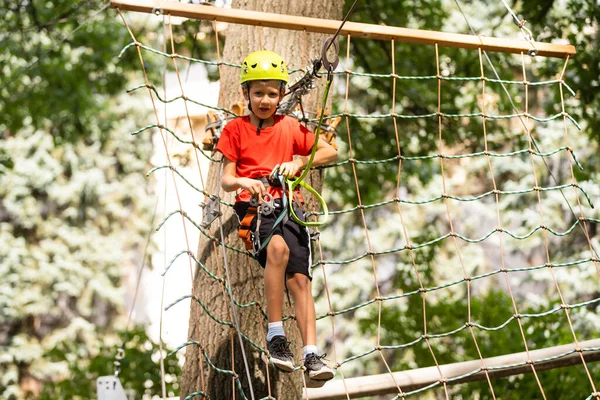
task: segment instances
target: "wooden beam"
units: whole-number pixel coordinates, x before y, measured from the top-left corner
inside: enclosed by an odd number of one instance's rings
[[[322,388],[305,390],[304,398],[312,400],[343,400],[349,398],[354,399],[369,396],[389,394],[398,394],[397,383],[404,393],[422,388],[439,381],[440,377],[437,367],[427,367],[418,369],[393,373],[394,379],[388,374],[371,375],[329,382]],[[553,358],[574,350],[574,344],[570,344],[548,348],[530,351],[530,356],[534,363],[536,371],[569,366],[581,363],[581,357],[577,352],[558,358]],[[528,358],[527,353],[523,352],[484,359],[485,366],[489,368],[506,367],[501,369],[493,369],[488,372],[492,379],[531,372],[531,367],[527,365],[515,365],[527,363]],[[481,359],[464,362],[443,365],[439,366],[445,379],[450,379],[471,373],[482,367]],[[482,371],[448,383],[449,385],[487,379],[485,373]],[[586,362],[600,361],[600,350],[591,350],[583,352]],[[579,343],[581,349],[595,349],[600,348],[600,339],[596,339]]]
[[[252,11],[156,0],[110,0],[111,8],[146,13],[153,13],[158,12],[175,16],[202,20],[219,21],[238,24],[321,33],[334,35],[342,21]],[[353,22],[348,21],[344,26],[339,35],[366,38],[420,44],[433,45],[437,43],[440,46],[473,49],[480,48],[485,51],[511,53],[519,54],[522,52],[527,54],[531,47],[528,41],[432,31]],[[535,47],[539,56],[562,58],[576,54],[574,46],[570,45],[535,42]]]

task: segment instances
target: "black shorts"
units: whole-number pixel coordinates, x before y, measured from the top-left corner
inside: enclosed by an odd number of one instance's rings
[[[278,235],[283,238],[289,249],[289,258],[286,273],[289,274],[300,273],[312,280],[311,267],[312,259],[309,233],[306,227],[300,225],[293,220],[291,216],[286,217],[273,228],[276,221],[281,214],[282,208],[281,199],[275,200],[275,211],[269,215],[260,215],[261,221],[259,229],[260,242],[261,244],[268,239],[270,235]],[[240,221],[245,217],[246,211],[250,205],[246,202],[237,202],[233,207]],[[267,256],[267,246],[256,254],[255,258],[263,268],[266,266]],[[296,207],[295,210],[296,215],[301,221],[305,221],[305,216],[303,211],[300,207]],[[251,224],[251,231],[256,232],[257,217],[255,216]]]

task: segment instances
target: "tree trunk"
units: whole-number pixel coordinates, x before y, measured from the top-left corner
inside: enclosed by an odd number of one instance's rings
[[[223,61],[239,64],[246,54],[261,49],[273,50],[284,57],[290,70],[306,67],[311,60],[320,56],[325,35],[248,26],[230,25],[227,29],[227,38],[223,54]],[[215,321],[193,300],[190,317],[189,339],[201,343],[212,363],[220,369],[233,370],[238,375],[246,397],[251,398],[247,375],[235,330]],[[189,346],[186,351],[186,359],[183,371],[181,391],[182,399],[191,393],[201,391],[210,395],[211,399],[227,399],[242,398],[231,375],[214,371],[204,359],[198,347]],[[300,371],[290,374],[278,373],[261,361],[260,352],[244,340],[244,348],[247,355],[255,400],[269,396],[279,399],[300,399],[302,395],[302,377]],[[282,0],[233,0],[232,8],[333,19],[341,19],[344,0],[306,0],[302,2]],[[232,293],[235,299],[243,304],[256,301],[263,305],[263,269],[246,255],[227,250],[228,269]],[[203,271],[197,269],[194,284],[194,293],[216,319],[233,322],[230,299],[220,284]],[[257,306],[237,309],[241,332],[261,347],[266,347],[266,322]],[[243,99],[239,81],[240,69],[223,67],[221,71],[221,90],[218,105],[228,108]],[[222,249],[201,235],[197,257],[211,272],[226,279]],[[238,248],[244,248],[237,236],[237,219],[229,207],[221,206],[223,227],[226,243]],[[300,363],[302,342],[295,320],[291,319],[284,323],[286,334],[291,341],[296,363]],[[231,203],[235,200],[232,193],[226,194],[221,190],[218,181],[220,164],[212,164],[208,174],[207,189],[213,193],[219,189],[222,199]],[[320,107],[325,79],[319,79],[317,87],[303,101],[305,110],[317,111]],[[319,173],[312,173],[308,180],[318,191],[323,181]],[[211,234],[219,238],[219,220],[215,220],[210,227]],[[293,315],[293,306],[286,301],[284,315]],[[302,75],[298,73],[290,77],[291,84]],[[312,205],[309,197],[305,196],[308,208]]]

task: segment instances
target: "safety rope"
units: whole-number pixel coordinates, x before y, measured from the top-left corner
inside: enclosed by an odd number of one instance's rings
[[[227,291],[230,299],[231,307],[233,318],[233,325],[237,334],[243,359],[245,370],[249,385],[251,398],[254,400],[254,392],[252,384],[252,379],[243,340],[238,317],[237,308],[234,301],[233,294],[231,291]],[[222,246],[222,252],[226,277],[226,282],[231,282],[228,263],[227,253],[224,246]],[[220,238],[221,236],[221,243],[225,243],[225,236],[223,226],[222,215],[219,211],[218,215]],[[218,184],[221,180],[223,165],[223,161],[219,165],[216,183]],[[219,200],[219,190],[217,190],[217,200]]]
[[[289,199],[293,199],[293,192],[296,187],[301,186],[315,196],[318,200],[321,206],[324,218],[320,221],[303,221],[298,218],[295,212],[292,201],[289,202],[289,211],[290,215],[295,222],[303,226],[321,226],[327,221],[328,215],[328,208],[326,203],[318,192],[303,180],[308,174],[312,166],[318,146],[320,132],[325,116],[325,109],[329,93],[333,78],[333,73],[334,64],[337,65],[337,53],[335,63],[328,62],[329,68],[327,72],[327,80],[322,99],[321,109],[322,111],[314,133],[315,138],[307,164],[299,177],[295,178],[285,178],[285,183],[287,187]],[[324,44],[324,49],[327,45],[333,41],[329,41]]]
[[[530,44],[532,48],[528,50],[528,55],[532,56],[532,57],[537,55],[537,51],[531,30],[526,27],[525,28],[526,20],[519,18],[505,0],[500,0],[504,5],[511,16],[514,24],[520,29],[524,37]]]

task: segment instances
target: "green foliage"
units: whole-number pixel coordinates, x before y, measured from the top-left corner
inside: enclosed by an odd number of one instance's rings
[[[14,163],[12,159],[7,153],[5,149],[1,148],[0,149],[0,175],[3,174],[5,169],[11,169],[14,167]]]
[[[27,126],[48,131],[57,143],[88,137],[90,126],[99,126],[102,132],[110,131],[114,121],[104,115],[111,96],[122,92],[129,72],[139,69],[139,60],[134,52],[127,53],[120,61],[116,56],[124,45],[131,41],[123,24],[110,9],[101,10],[102,4],[97,1],[75,1],[71,0],[51,1],[34,0],[26,1],[6,2],[0,15],[3,28],[0,37],[0,65],[4,66],[0,72],[0,131],[15,132]]]
[[[119,60],[116,56],[131,39],[114,10],[100,8],[107,5],[92,1],[35,1],[6,2],[0,13],[3,28],[0,37],[0,243],[0,355],[0,398],[17,399],[37,395],[43,384],[49,398],[72,398],[51,391],[73,389],[86,377],[81,390],[93,389],[93,374],[102,371],[97,363],[108,365],[100,349],[115,346],[113,334],[123,325],[124,291],[122,280],[128,270],[139,266],[146,240],[153,202],[148,195],[146,172],[152,148],[149,136],[134,138],[126,133],[137,129],[148,116],[138,111],[130,98],[118,97],[130,80],[142,78],[136,52],[128,52]],[[147,354],[132,349],[132,358],[148,372]],[[137,39],[144,41],[143,32]],[[138,339],[141,347],[146,341]]]
[[[102,145],[100,139],[104,134],[97,125],[89,128],[89,143],[65,143],[58,148],[46,132],[23,129],[4,140],[3,146],[14,162],[13,169],[5,169],[0,177],[0,251],[0,274],[5,278],[0,281],[0,350],[4,354],[0,361],[0,393],[7,398],[22,396],[19,381],[26,378],[43,382],[50,381],[66,372],[64,364],[41,358],[54,344],[76,336],[92,348],[100,337],[95,325],[118,325],[118,316],[123,313],[123,290],[121,283],[124,268],[138,267],[149,227],[152,201],[148,196],[145,173],[151,148],[148,138],[134,138],[125,133],[136,123],[134,118],[125,120],[118,132],[109,132],[109,137]],[[123,105],[124,115],[135,116],[134,111]],[[80,361],[77,354],[67,355]]]
[[[68,364],[69,372],[69,379],[47,383],[39,397],[40,400],[64,399],[96,399],[96,381],[98,377],[114,374],[114,365],[116,350],[115,344],[125,343],[124,357],[121,361],[121,367],[119,378],[125,390],[135,392],[135,399],[144,396],[162,395],[160,369],[159,363],[160,357],[159,346],[148,337],[143,326],[137,326],[128,332],[124,331],[118,332],[118,340],[105,332],[101,333],[105,341],[92,351],[86,347],[85,343],[71,340],[59,343],[44,356],[54,362],[64,362]],[[166,389],[168,397],[174,396],[179,390],[178,378],[181,374],[181,369],[175,356],[164,358]],[[73,354],[86,354],[86,357],[73,358]],[[163,349],[164,356],[170,350]]]
[[[600,120],[597,116],[597,111],[600,107],[600,35],[598,27],[600,23],[600,4],[594,0],[570,0],[565,2],[538,0],[533,1],[520,1],[516,3],[517,11],[530,22],[530,28],[534,33],[534,38],[539,41],[556,41],[563,39],[574,46],[578,52],[568,63],[564,80],[577,92],[580,107],[574,107],[571,111],[577,120],[585,121],[585,131],[593,141],[600,142]],[[564,60],[550,60],[546,60],[545,71],[555,71],[563,66]],[[560,104],[560,92],[553,92],[553,99],[556,104]],[[556,106],[553,112],[561,112]]]

